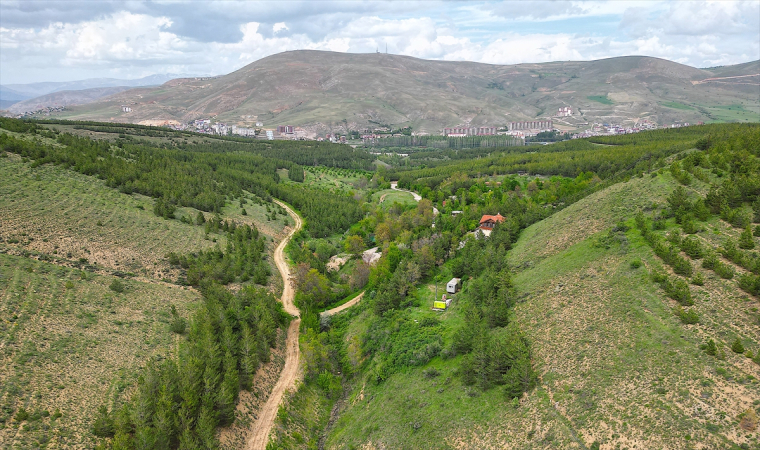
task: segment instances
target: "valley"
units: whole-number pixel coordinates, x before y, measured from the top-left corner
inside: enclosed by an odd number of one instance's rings
[[[716,124],[560,142],[549,145],[471,149],[415,149],[390,159],[344,145],[306,141],[252,142],[130,125],[1,119],[0,295],[3,321],[0,348],[9,371],[2,373],[0,441],[14,447],[75,448],[503,448],[755,448],[760,407],[760,343],[758,221],[759,130],[757,124]],[[452,277],[463,282],[443,312],[431,308]],[[502,217],[486,234],[482,217]]]

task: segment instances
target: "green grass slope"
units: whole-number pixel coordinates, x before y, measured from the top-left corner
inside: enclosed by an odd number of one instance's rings
[[[355,384],[344,411],[328,431],[325,448],[447,448],[582,448],[622,449],[663,448],[755,448],[758,444],[757,428],[751,429],[760,405],[760,367],[745,356],[733,353],[728,347],[737,336],[751,352],[760,351],[760,323],[756,301],[741,293],[736,283],[699,268],[706,280],[704,286],[690,286],[701,323],[685,326],[672,312],[676,304],[651,280],[650,269],[665,269],[635,228],[609,235],[609,230],[623,219],[630,225],[636,209],[660,209],[676,184],[669,174],[641,177],[604,189],[526,229],[509,255],[516,272],[514,282],[522,297],[512,319],[530,338],[541,379],[539,386],[516,402],[507,401],[499,389],[484,392],[463,386],[456,372],[459,360],[435,358],[426,366],[398,372],[379,384],[366,377]],[[462,319],[456,304],[443,315],[429,310],[431,294],[424,286],[417,291],[421,306],[411,308],[411,319],[438,318],[445,344]],[[696,235],[707,240],[737,233],[721,220],[713,219]],[[722,350],[717,358],[706,354],[698,347],[712,337]],[[353,321],[346,340],[361,333],[368,316],[366,312]],[[642,261],[636,269],[632,262]]]
[[[4,369],[0,373],[0,440],[5,448],[36,448],[47,445],[53,448],[92,448],[97,442],[91,431],[97,407],[123,397],[135,383],[141,367],[153,356],[171,354],[177,338],[169,329],[170,305],[175,305],[180,315],[187,318],[201,300],[197,292],[176,286],[120,279],[22,257],[0,254],[0,363]],[[115,279],[122,282],[124,289],[120,294],[109,288]],[[20,413],[23,409],[29,414],[26,418]]]
[[[206,235],[204,227],[161,218],[153,213],[154,200],[138,194],[128,195],[106,186],[104,181],[49,164],[36,167],[16,154],[3,153],[0,163],[0,362],[0,448],[93,448],[98,442],[91,429],[99,405],[110,406],[131,396],[142,368],[151,358],[172,355],[181,337],[170,331],[171,305],[187,320],[202,302],[197,290],[173,284],[182,273],[165,259],[168,253],[186,254],[227,244],[223,234],[212,232]],[[285,219],[281,214],[274,220],[266,219],[268,206],[247,200],[241,207],[238,199],[222,209],[222,218],[258,225],[267,236],[269,252],[283,231]],[[265,365],[256,381],[257,392],[263,398],[277,379]],[[241,407],[240,419],[247,425],[255,414],[255,407]],[[177,215],[196,217],[198,210],[178,207]],[[114,281],[120,281],[124,290],[112,286]],[[245,404],[258,405],[255,400],[248,399]],[[280,277],[269,277],[275,284]]]

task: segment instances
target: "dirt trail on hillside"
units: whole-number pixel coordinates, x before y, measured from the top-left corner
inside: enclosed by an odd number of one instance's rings
[[[295,293],[290,280],[290,271],[284,255],[284,249],[291,238],[302,226],[302,220],[293,210],[283,203],[276,200],[274,201],[283,207],[294,220],[294,227],[280,243],[275,250],[274,255],[275,263],[283,279],[283,292],[281,300],[286,312],[297,317],[289,326],[286,343],[286,359],[281,374],[259,416],[254,424],[246,446],[246,450],[265,450],[271,430],[274,424],[275,418],[285,392],[294,387],[295,382],[299,375],[299,364],[300,360],[299,343],[300,312],[293,303]],[[363,292],[345,304],[325,312],[325,314],[334,314],[350,307],[359,302],[365,293]]]
[[[325,315],[331,315],[342,311],[358,303],[364,296],[365,292],[362,292],[356,296],[356,297],[344,304],[334,308],[326,311],[321,314]]]
[[[288,331],[286,343],[286,359],[281,374],[260,414],[254,425],[246,446],[246,450],[264,450],[268,441],[268,437],[284,394],[289,389],[293,386],[298,376],[299,360],[299,347],[298,342],[300,317],[291,322]],[[283,292],[281,300],[285,311],[294,316],[299,317],[300,313],[293,303],[294,297],[294,292],[290,279],[290,272],[284,254],[284,249],[291,238],[302,226],[302,220],[295,212],[286,205],[276,200],[274,201],[285,209],[295,222],[293,228],[275,249],[274,256],[275,263],[283,279]]]

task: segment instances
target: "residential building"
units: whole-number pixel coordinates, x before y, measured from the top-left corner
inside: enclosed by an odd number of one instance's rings
[[[534,130],[549,131],[553,129],[553,123],[552,119],[540,119],[538,120],[530,121],[512,122],[508,123],[508,131],[519,130]]]

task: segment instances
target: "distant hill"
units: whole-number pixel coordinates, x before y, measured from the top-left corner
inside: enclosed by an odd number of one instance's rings
[[[631,56],[584,62],[557,62],[537,64],[493,65],[469,62],[431,61],[405,56],[382,54],[352,54],[305,50],[280,53],[264,58],[227,75],[214,78],[189,78],[172,80],[159,87],[129,90],[88,105],[74,108],[64,114],[67,118],[132,122],[151,120],[188,120],[213,117],[221,121],[242,124],[260,121],[266,126],[288,124],[305,126],[313,131],[364,129],[382,125],[411,125],[415,130],[437,134],[443,127],[463,124],[503,126],[506,122],[552,116],[561,106],[572,106],[574,117],[555,121],[557,125],[571,129],[581,128],[594,121],[631,124],[642,118],[661,123],[708,121],[760,121],[760,80],[758,62],[706,70],[651,57]],[[711,78],[751,75],[741,79],[703,81]],[[121,104],[132,105],[132,113],[121,113]]]
[[[22,114],[26,112],[33,112],[48,107],[55,107],[79,105],[89,103],[101,98],[130,89],[131,87],[121,86],[115,87],[102,87],[78,90],[59,91],[30,99],[17,102],[7,108],[8,111],[15,114]]]
[[[32,98],[51,93],[61,91],[81,90],[101,87],[113,87],[124,86],[129,87],[152,86],[156,86],[175,78],[185,77],[188,75],[182,74],[156,74],[136,79],[96,78],[63,82],[41,82],[25,84],[8,84],[0,86],[0,92],[10,91],[25,97],[20,100]]]
[[[0,109],[8,109],[13,105],[24,100],[32,99],[56,92],[67,91],[77,91],[98,88],[156,86],[175,78],[186,77],[186,74],[155,74],[143,78],[135,79],[97,78],[64,82],[41,82],[25,84],[12,84],[0,85]],[[82,98],[94,100],[98,97],[92,97],[93,92],[83,94]],[[41,99],[37,104],[42,104],[46,101]]]

